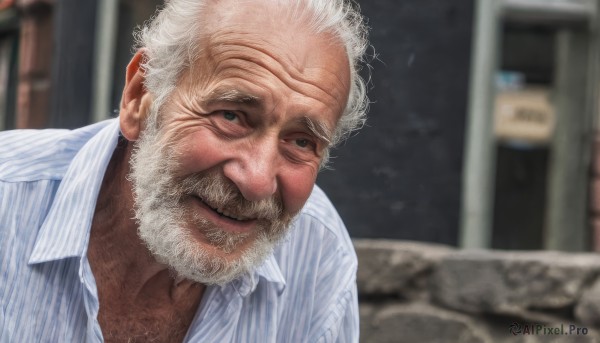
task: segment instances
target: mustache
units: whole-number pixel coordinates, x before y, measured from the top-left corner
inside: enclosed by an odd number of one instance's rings
[[[258,201],[251,201],[244,198],[238,188],[229,180],[219,173],[215,172],[203,172],[186,177],[180,182],[182,195],[192,195],[198,197],[209,206],[216,209],[224,209],[235,216],[263,220],[275,221],[284,216],[284,208],[282,200],[276,195],[269,198]]]

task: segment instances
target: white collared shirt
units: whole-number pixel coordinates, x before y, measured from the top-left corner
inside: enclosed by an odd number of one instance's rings
[[[96,283],[86,256],[92,219],[103,176],[117,143],[119,132],[118,120],[113,119],[76,130],[23,130],[0,132],[0,343],[43,342],[103,342],[102,333],[97,320],[99,306]],[[184,342],[358,342],[358,309],[356,285],[356,256],[343,222],[323,192],[316,186],[293,227],[289,236],[262,265],[252,272],[226,285],[208,287]]]

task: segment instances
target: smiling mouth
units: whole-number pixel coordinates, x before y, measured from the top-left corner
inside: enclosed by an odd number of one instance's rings
[[[227,210],[220,207],[214,207],[209,204],[203,199],[199,197],[195,197],[204,204],[215,212],[222,217],[232,220],[240,222],[245,222],[255,219],[253,218],[241,216],[228,212]]]

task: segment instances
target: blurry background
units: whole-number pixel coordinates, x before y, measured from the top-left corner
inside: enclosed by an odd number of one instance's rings
[[[600,326],[600,282],[594,283],[600,269],[595,259],[582,263],[579,255],[526,254],[514,255],[491,251],[485,255],[469,255],[470,248],[513,250],[559,250],[573,252],[600,251],[600,148],[597,136],[599,64],[598,0],[360,0],[362,11],[368,17],[375,57],[362,74],[372,79],[370,97],[373,102],[366,127],[333,152],[332,169],[321,173],[318,180],[340,212],[356,244],[360,260],[359,277],[364,341],[435,341],[446,334],[447,341],[487,341],[488,333],[494,342],[514,340],[507,333],[509,321],[522,320],[550,323],[574,322]],[[127,64],[133,53],[131,30],[151,16],[160,0],[0,0],[0,129],[59,127],[73,128],[116,116]],[[382,334],[387,324],[390,332],[406,327],[422,334],[406,338]],[[468,340],[448,337],[468,327]],[[470,334],[486,326],[487,335]]]
[[[340,211],[353,238],[389,238],[441,243],[454,246],[511,249],[554,249],[576,251],[597,250],[595,226],[592,204],[594,137],[597,113],[597,17],[595,0],[500,0],[478,8],[476,1],[450,1],[438,0],[402,1],[359,1],[372,29],[371,92],[372,106],[367,126],[333,153],[333,171],[324,171],[317,183],[326,190]],[[162,0],[0,0],[0,129],[58,127],[75,128],[116,115],[127,63],[132,54],[132,29],[150,17]],[[362,75],[370,77],[366,67]]]

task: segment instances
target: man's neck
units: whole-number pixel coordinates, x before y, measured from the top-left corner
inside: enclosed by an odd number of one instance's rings
[[[116,317],[130,317],[134,322],[136,316],[145,316],[144,320],[173,316],[187,328],[201,300],[205,286],[187,280],[177,281],[167,267],[155,260],[137,234],[137,225],[134,219],[134,202],[131,182],[127,178],[129,171],[129,160],[131,156],[131,144],[121,141],[113,154],[103,180],[93,219],[88,250],[88,258],[97,284],[100,307],[99,320],[103,330],[112,331],[104,326],[114,326]]]

